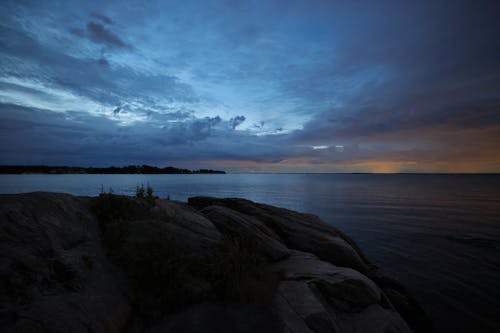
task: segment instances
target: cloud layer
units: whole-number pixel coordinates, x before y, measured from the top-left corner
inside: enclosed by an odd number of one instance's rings
[[[0,149],[3,164],[63,164],[100,166],[145,163],[196,168],[209,167],[235,171],[290,172],[500,172],[500,81],[499,4],[493,1],[477,3],[454,1],[403,3],[399,1],[311,2],[278,1],[253,3],[245,1],[190,2],[141,1],[115,2],[89,1],[78,5],[55,1],[4,1],[0,5]]]

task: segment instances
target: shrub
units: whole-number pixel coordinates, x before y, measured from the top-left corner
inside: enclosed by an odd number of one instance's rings
[[[148,183],[146,191],[146,195],[145,199],[153,205],[158,197],[153,195],[153,189]]]
[[[178,310],[186,305],[196,301],[196,297],[188,281],[193,280],[191,270],[196,267],[197,261],[183,249],[173,240],[161,235],[155,235],[146,241],[128,245],[115,260],[123,269],[134,291],[134,303],[144,319],[150,324],[161,318],[164,314]]]
[[[148,183],[145,191],[144,186],[142,183],[141,186],[137,186],[136,189],[136,197],[142,199],[144,199],[151,204],[154,204],[156,199],[158,199],[158,197],[153,195],[153,189]]]
[[[141,184],[140,188],[138,185],[136,188],[136,197],[139,198],[144,199],[145,190],[144,192],[144,186]]]
[[[109,223],[130,220],[137,214],[137,203],[124,196],[116,195],[111,192],[107,193],[105,192],[101,192],[98,197],[94,199],[91,205],[91,209],[101,225],[105,225]]]
[[[91,210],[96,217],[100,225],[102,238],[108,254],[112,258],[118,254],[127,236],[127,225],[130,221],[139,216],[146,213],[144,209],[136,202],[125,196],[116,195],[110,192],[101,191],[98,197],[94,198],[91,204]]]
[[[209,273],[213,285],[218,297],[223,300],[229,302],[249,302],[264,301],[272,296],[279,280],[278,274],[270,270],[268,262],[266,258],[257,248],[254,242],[244,238],[238,237],[234,238],[225,238],[220,247],[220,253],[217,257],[214,265]]]

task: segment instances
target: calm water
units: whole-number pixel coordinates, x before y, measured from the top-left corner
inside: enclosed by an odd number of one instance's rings
[[[160,197],[183,200],[196,195],[207,195],[221,197],[240,197],[301,211],[314,213],[351,235],[374,262],[396,274],[417,298],[432,318],[438,331],[463,331],[486,332],[500,331],[500,176],[486,175],[342,175],[320,174],[229,174],[225,175],[0,175],[0,193],[14,193],[43,190],[65,192],[80,195],[97,195],[102,185],[106,190],[111,187],[115,193],[134,194],[136,185],[150,183]]]

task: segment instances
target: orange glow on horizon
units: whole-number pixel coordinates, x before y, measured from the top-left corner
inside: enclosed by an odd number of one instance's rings
[[[225,169],[229,172],[296,173],[355,173],[359,172],[376,173],[500,173],[500,158],[491,157],[486,159],[474,159],[458,161],[453,160],[445,161],[428,161],[416,162],[418,161],[384,160],[371,160],[349,161],[322,163],[316,163],[303,158],[289,159],[285,161],[273,163],[247,160],[209,160],[203,161],[204,165]]]

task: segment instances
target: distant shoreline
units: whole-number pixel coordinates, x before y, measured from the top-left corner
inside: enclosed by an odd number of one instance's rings
[[[162,168],[146,165],[137,166],[133,165],[122,167],[116,167],[112,166],[103,168],[89,167],[57,166],[33,165],[24,166],[20,165],[2,165],[0,168],[0,174],[225,174],[225,171],[206,169],[192,170],[172,167],[170,166]]]

